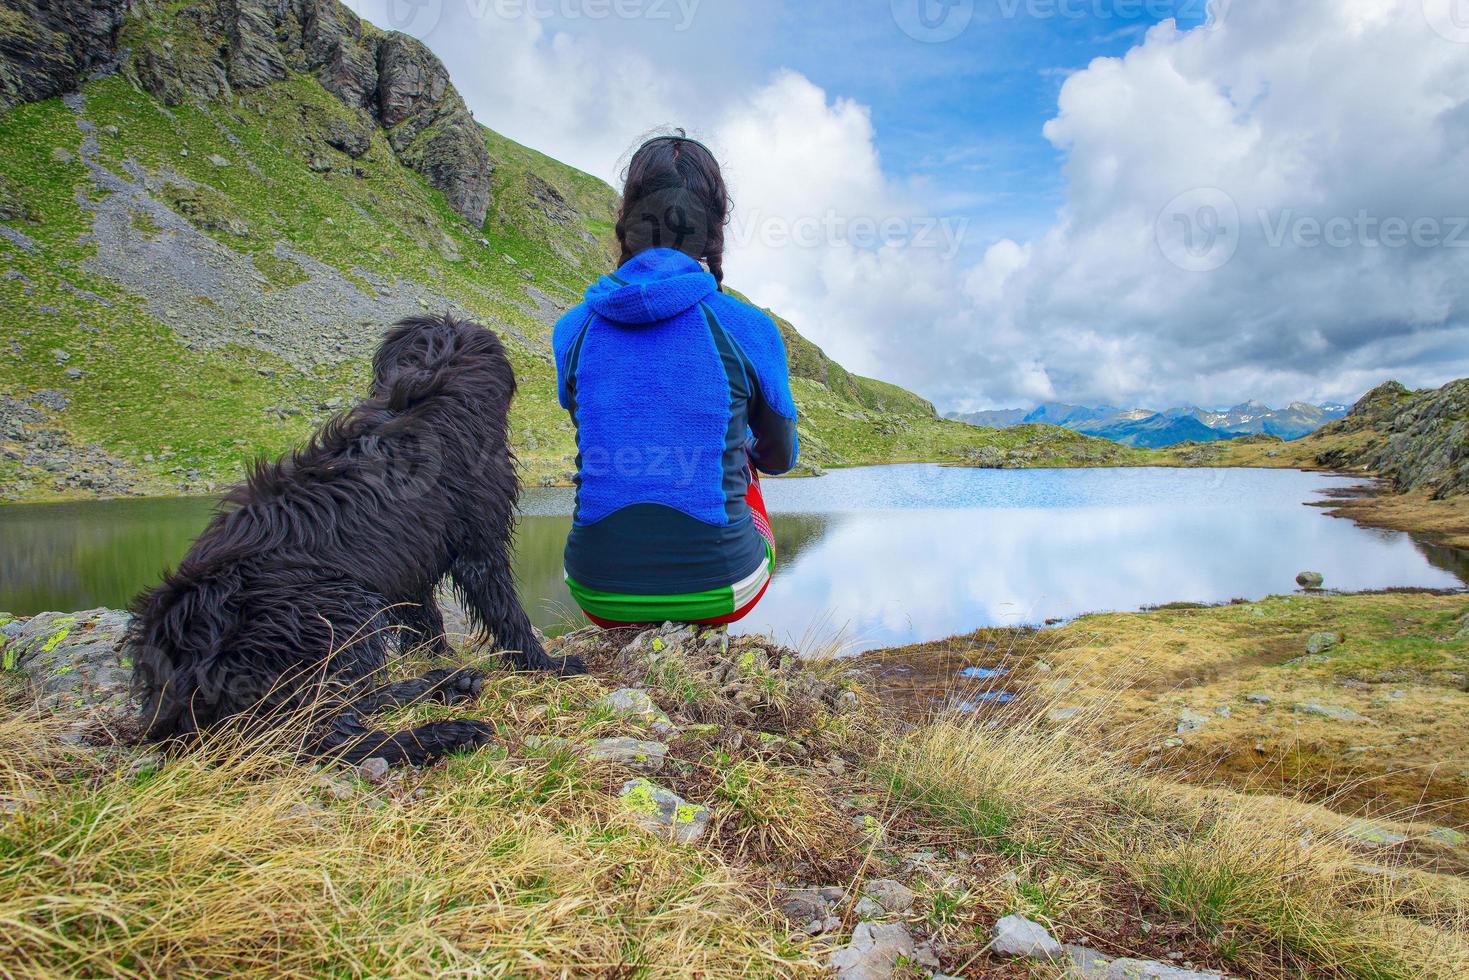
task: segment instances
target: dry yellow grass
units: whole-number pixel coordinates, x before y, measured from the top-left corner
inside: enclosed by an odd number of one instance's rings
[[[1469,650],[1469,597],[1406,593],[1346,596],[1297,594],[1230,606],[1168,608],[1146,614],[1100,614],[1045,631],[988,630],[869,658],[892,692],[915,701],[974,696],[957,674],[968,665],[1005,668],[1005,677],[984,683],[1013,690],[1035,712],[1102,705],[1104,729],[1134,731],[1135,759],[1148,758],[1159,770],[1196,783],[1310,796],[1351,814],[1368,807],[1374,816],[1418,819],[1454,827],[1469,818],[1469,706],[1463,691]],[[1346,721],[1297,710],[1297,704],[1349,709],[1362,720]],[[1331,633],[1341,641],[1321,656],[1308,655],[1308,640],[1317,633]],[[1186,712],[1196,718],[1197,731],[1176,732]],[[896,675],[900,664],[914,669]]]
[[[1405,531],[1429,536],[1450,547],[1462,549],[1469,548],[1469,495],[1435,501],[1426,493],[1396,494],[1382,494],[1344,498],[1329,504],[1329,512],[1335,516],[1346,517],[1366,526]]]
[[[633,830],[600,788],[593,789],[572,759],[512,761],[493,751],[455,760],[416,787],[403,785],[387,793],[335,793],[320,773],[245,747],[220,745],[147,774],[108,771],[92,754],[58,750],[34,718],[0,721],[0,803],[10,814],[0,826],[0,964],[13,976],[148,976],[216,974],[274,976],[581,975],[714,976],[790,974],[810,964],[756,904],[741,875],[711,854],[678,847]]]
[[[1386,978],[1469,976],[1469,946],[1460,915],[1443,913],[1461,901],[1462,891],[1395,880],[1363,866],[1361,858],[1330,837],[1302,840],[1301,811],[1282,800],[1201,793],[1148,777],[1119,764],[1115,754],[1092,737],[1080,738],[1070,726],[1048,727],[1037,719],[991,728],[975,720],[940,719],[888,748],[882,764],[895,792],[928,812],[1060,875],[1097,874],[1135,889],[1168,915],[1190,921],[1232,967],[1249,975],[1272,975],[1289,968],[1317,975]],[[1438,913],[1422,919],[1425,907],[1436,907]]]

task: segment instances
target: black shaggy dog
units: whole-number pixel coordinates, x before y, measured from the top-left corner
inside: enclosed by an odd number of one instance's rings
[[[406,319],[389,331],[375,357],[373,390],[367,400],[331,421],[306,447],[275,463],[258,462],[244,483],[233,490],[175,572],[135,601],[132,635],[136,687],[149,740],[185,739],[228,721],[271,727],[292,716],[306,720],[309,752],[357,761],[375,757],[413,764],[485,742],[493,727],[477,721],[440,721],[392,735],[370,729],[363,719],[372,712],[426,698],[452,704],[477,697],[484,680],[476,670],[435,671],[414,680],[382,684],[390,645],[431,644],[436,653],[449,652],[433,590],[447,574],[476,624],[521,668],[580,674],[581,663],[548,658],[516,596],[508,555],[519,487],[507,436],[507,413],[516,388],[512,368],[496,335],[477,325],[442,317]]]

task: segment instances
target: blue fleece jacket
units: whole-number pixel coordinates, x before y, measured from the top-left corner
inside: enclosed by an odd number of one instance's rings
[[[797,460],[796,411],[790,390],[786,351],[777,327],[765,313],[718,291],[716,280],[695,260],[676,250],[651,248],[590,287],[583,302],[560,318],[553,335],[560,401],[575,421],[578,442],[576,515],[566,551],[566,572],[581,585],[602,591],[639,595],[677,595],[727,586],[750,575],[766,557],[746,500],[750,464],[774,476],[788,471]]]

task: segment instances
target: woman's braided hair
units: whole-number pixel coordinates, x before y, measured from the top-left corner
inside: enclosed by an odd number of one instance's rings
[[[682,129],[648,140],[633,154],[625,173],[623,195],[615,230],[621,251],[619,264],[625,263],[644,250],[657,247],[673,248],[705,263],[722,289],[725,230],[730,214],[730,198],[718,164],[713,154],[702,143],[688,137]]]

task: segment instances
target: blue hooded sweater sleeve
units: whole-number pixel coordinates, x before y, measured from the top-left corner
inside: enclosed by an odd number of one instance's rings
[[[558,320],[553,330],[552,341],[557,373],[558,401],[563,409],[571,411],[572,405],[569,383],[571,353],[581,339],[591,320],[591,312],[587,303],[583,302],[572,308]]]
[[[787,352],[778,327],[768,314],[721,292],[706,301],[739,347],[753,374],[749,418],[753,439],[750,449],[751,459],[760,471],[769,475],[783,475],[795,466],[799,456],[796,406],[791,392]]]

